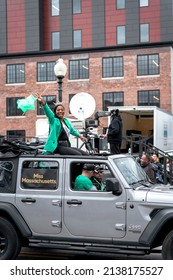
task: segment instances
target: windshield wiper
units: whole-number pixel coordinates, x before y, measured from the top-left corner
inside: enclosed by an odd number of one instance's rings
[[[143,178],[142,180],[137,181],[130,184],[128,185],[133,185],[133,186],[137,184],[141,184],[146,187],[149,188],[150,186],[144,182],[146,182]],[[149,184],[151,184],[149,183],[151,182],[147,181]]]

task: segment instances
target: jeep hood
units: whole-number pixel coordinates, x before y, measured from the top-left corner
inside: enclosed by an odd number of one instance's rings
[[[168,204],[172,204],[173,206],[173,187],[171,186],[158,185],[154,187],[153,187],[147,192],[146,199],[147,202],[161,203]]]

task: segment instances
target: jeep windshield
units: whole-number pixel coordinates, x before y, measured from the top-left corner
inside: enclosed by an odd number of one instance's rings
[[[139,183],[143,185],[148,187],[149,180],[146,174],[143,170],[139,164],[135,159],[131,157],[126,157],[128,158],[122,158],[114,159],[114,162],[117,167],[129,185],[133,186],[134,188],[134,185],[138,185]]]

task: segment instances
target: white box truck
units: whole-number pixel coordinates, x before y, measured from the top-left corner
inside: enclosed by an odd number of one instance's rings
[[[153,145],[163,151],[173,150],[173,115],[166,112],[155,106],[120,106],[116,107],[109,107],[109,111],[113,109],[119,109],[119,113],[122,119],[123,127],[123,136],[122,149],[127,149],[128,144],[125,138],[131,135],[140,135],[142,139],[147,140],[147,138],[150,142],[153,142]]]

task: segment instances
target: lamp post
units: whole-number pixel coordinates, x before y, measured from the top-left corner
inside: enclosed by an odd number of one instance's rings
[[[59,85],[58,88],[59,102],[62,102],[62,88],[63,78],[65,77],[67,70],[67,68],[63,61],[64,60],[60,57],[57,61],[54,67],[54,72],[57,79],[58,85]]]

